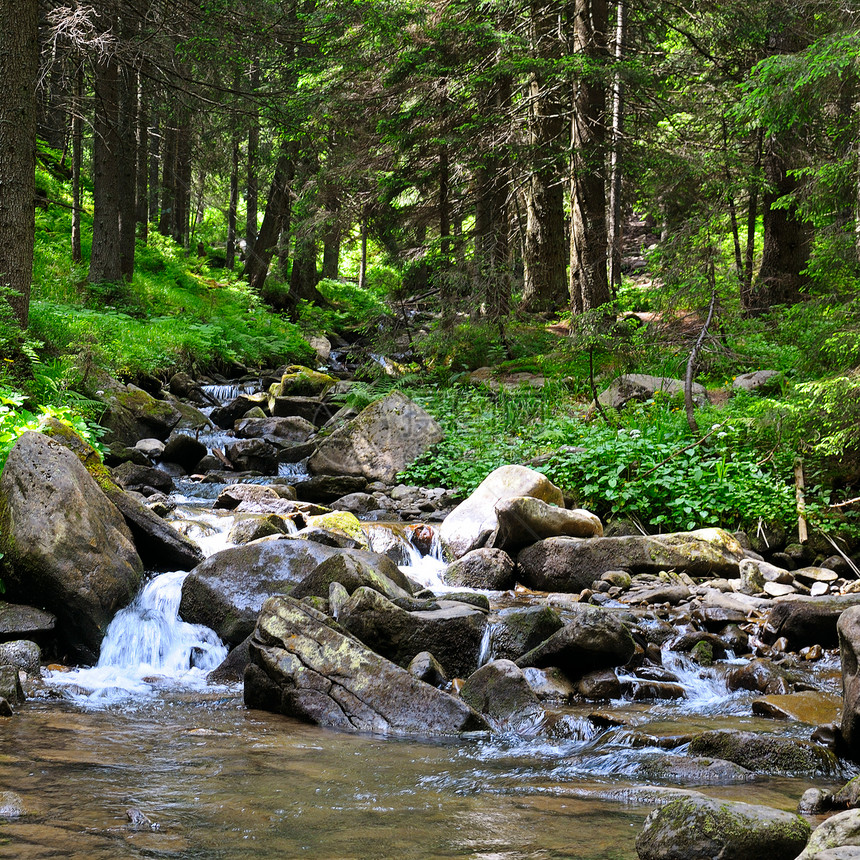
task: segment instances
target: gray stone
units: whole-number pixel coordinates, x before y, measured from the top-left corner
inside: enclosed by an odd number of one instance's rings
[[[485,721],[462,701],[419,680],[341,631],[331,619],[288,597],[277,597],[267,601],[262,609],[250,646],[251,663],[245,673],[244,695],[247,706],[273,711],[319,725],[345,730],[436,736],[486,728]]]
[[[670,396],[683,395],[684,389],[684,381],[667,377],[660,377],[643,374],[625,374],[615,379],[609,387],[599,395],[598,402],[605,408],[621,409],[629,402],[634,401],[643,402],[653,398],[656,392],[660,391]],[[707,402],[706,389],[700,383],[694,383],[692,388],[694,402],[701,407]]]
[[[817,644],[825,648],[834,648],[839,646],[839,636],[837,630],[837,623],[841,614],[850,607],[860,606],[860,594],[847,594],[816,597],[806,597],[802,596],[777,602],[767,613],[763,639],[769,644],[783,637],[787,640],[788,649],[795,651],[808,646]]]
[[[244,418],[237,421],[234,428],[234,432],[237,437],[246,439],[257,438],[279,448],[287,448],[306,443],[310,437],[316,432],[316,427],[310,422],[298,416],[292,417]]]
[[[225,448],[225,455],[235,468],[241,471],[255,471],[264,474],[276,474],[278,469],[278,449],[261,439],[241,439],[229,444]]]
[[[458,587],[474,588],[490,590],[501,590],[511,587],[514,583],[514,562],[506,552],[500,549],[480,548],[466,554],[452,563],[445,572],[444,577],[447,584]]]
[[[161,469],[149,466],[140,466],[131,462],[125,462],[113,470],[113,477],[117,484],[126,490],[139,490],[149,488],[170,494],[174,488],[173,480],[168,473]]]
[[[60,635],[81,658],[95,661],[105,630],[116,611],[126,605],[137,592],[144,568],[125,522],[75,454],[60,443],[30,431],[20,437],[10,453],[0,480],[0,551],[5,553],[6,572],[3,578],[10,596],[23,603],[38,603],[58,615]]]
[[[367,646],[398,665],[406,666],[421,651],[430,651],[443,667],[448,677],[466,677],[476,669],[484,630],[487,622],[486,612],[476,607],[449,600],[438,600],[438,608],[413,611],[403,609],[373,589],[362,587],[355,590],[339,614],[339,623]]]
[[[409,663],[408,670],[412,675],[420,680],[433,686],[439,688],[444,687],[450,682],[442,666],[430,652],[424,651],[416,655]]]
[[[172,433],[168,440],[161,455],[162,460],[178,464],[187,472],[192,472],[201,459],[207,454],[207,446],[194,437],[184,433]]]
[[[340,411],[337,405],[323,401],[316,397],[293,396],[277,396],[269,398],[268,402],[272,416],[277,417],[299,417],[311,423],[316,427],[321,427]]]
[[[25,701],[24,693],[20,681],[18,667],[6,664],[0,664],[0,696],[11,704],[15,704]]]
[[[317,475],[306,481],[297,482],[295,486],[296,492],[299,499],[305,501],[324,503],[332,502],[349,494],[363,491],[367,483],[366,477],[346,475]]]
[[[734,391],[743,390],[751,393],[762,394],[776,394],[780,392],[783,376],[781,372],[773,370],[760,370],[742,374],[733,378],[732,387]]]
[[[495,508],[500,501],[516,497],[529,496],[560,507],[564,505],[563,494],[542,474],[524,466],[508,465],[496,469],[477,487],[475,491],[445,518],[439,532],[443,548],[450,558],[457,559],[474,549],[484,546],[498,527],[499,523]]]
[[[55,630],[57,620],[55,614],[30,606],[0,602],[0,640],[4,641],[17,638],[34,637],[41,639]]]
[[[564,624],[558,612],[547,605],[510,609],[502,612],[497,622],[492,625],[490,651],[494,658],[516,660],[542,643],[559,630],[563,628]]]
[[[628,536],[584,539],[557,537],[538,542],[519,553],[517,561],[521,583],[533,588],[547,591],[578,592],[588,587],[606,571],[622,569],[632,574],[643,573],[656,574],[664,570],[680,570],[692,576],[738,576],[739,564],[744,557],[743,550],[733,536],[721,529],[701,529],[696,531],[650,536]]]
[[[335,510],[346,511],[354,514],[359,517],[364,514],[379,509],[379,501],[373,496],[365,492],[354,492],[341,497],[331,503],[331,507]]]
[[[568,610],[572,620],[540,645],[528,652],[516,661],[519,667],[534,666],[540,668],[556,665],[571,678],[579,678],[592,671],[626,664],[634,654],[635,646],[632,636],[626,626],[612,613],[599,607],[578,603]]]
[[[360,476],[370,480],[392,481],[396,475],[434,444],[443,438],[441,427],[427,412],[399,392],[394,392],[367,407],[354,419],[321,441],[317,450],[308,461],[309,472],[315,474]]]
[[[34,642],[27,640],[15,640],[0,644],[0,665],[8,665],[24,671],[29,675],[36,676],[40,675],[41,652],[39,646]]]
[[[678,798],[650,813],[636,841],[636,850],[640,860],[711,860],[718,857],[722,860],[791,860],[804,848],[811,829],[808,823],[795,814],[762,806],[710,798],[700,795]]]
[[[237,516],[229,532],[228,537],[233,544],[246,544],[259,539],[272,536],[285,534],[287,530],[284,519],[275,514],[257,515]]]
[[[529,496],[521,496],[499,500],[495,509],[498,520],[497,529],[488,541],[487,546],[502,549],[511,553],[549,537],[564,536],[583,538],[603,536],[603,527],[598,517],[584,509],[569,510]]]
[[[292,590],[291,595],[297,599],[310,595],[328,597],[331,583],[336,582],[340,583],[350,595],[359,587],[369,587],[392,600],[398,599],[411,600],[411,594],[407,577],[387,557],[376,567],[357,557],[341,553],[323,561]],[[382,572],[383,566],[386,572]]]
[[[512,731],[522,734],[534,734],[544,725],[545,715],[537,697],[530,687],[521,669],[509,660],[495,660],[483,666],[467,678],[460,689],[460,697],[475,710],[483,715],[494,729],[501,731]]]
[[[843,707],[841,723],[841,733],[849,754],[855,761],[860,760],[860,606],[855,606],[845,610],[838,618],[838,633],[842,675]]]
[[[832,816],[825,821],[813,831],[804,850],[797,856],[796,860],[824,860],[825,853],[837,849],[843,849],[849,846],[860,846],[860,809],[852,809]],[[843,850],[842,856],[846,856]]]
[[[100,424],[108,429],[103,441],[107,444],[117,441],[129,446],[134,446],[140,439],[149,438],[166,439],[180,420],[181,414],[171,403],[155,399],[145,391],[133,385],[124,386],[113,380],[110,385],[100,396],[107,408],[100,418]]]

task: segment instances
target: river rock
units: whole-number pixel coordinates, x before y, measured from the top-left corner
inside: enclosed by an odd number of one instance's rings
[[[711,860],[718,857],[722,860],[792,860],[805,846],[811,830],[807,822],[795,814],[762,806],[690,795],[673,800],[649,815],[636,841],[636,850],[640,860]]]
[[[221,491],[216,499],[213,507],[217,509],[234,510],[243,502],[247,501],[256,502],[276,501],[281,498],[274,485],[240,484],[234,484],[226,487]]]
[[[495,510],[498,521],[498,526],[486,545],[513,553],[540,540],[557,536],[566,536],[582,538],[602,536],[603,528],[598,517],[584,509],[569,510],[529,496],[501,499],[496,505]]]
[[[305,501],[323,503],[329,503],[349,494],[363,491],[367,485],[367,478],[350,475],[316,475],[305,481],[297,482],[295,488],[298,499]]]
[[[413,676],[435,687],[440,688],[447,686],[449,681],[443,667],[430,652],[425,651],[418,654],[409,662],[408,670]]]
[[[615,379],[609,387],[599,395],[598,402],[605,408],[621,409],[630,401],[644,402],[653,398],[656,392],[660,391],[670,396],[683,395],[684,389],[684,381],[679,379],[660,377],[644,374],[625,374]],[[692,390],[694,402],[700,406],[707,402],[706,389],[700,383],[693,383]]]
[[[797,721],[816,726],[838,722],[841,702],[838,696],[818,691],[803,691],[795,693],[767,695],[754,699],[752,703],[752,714],[777,719]]]
[[[693,576],[738,576],[739,564],[744,557],[744,551],[734,537],[724,530],[708,528],[690,532],[671,533],[657,536],[628,536],[582,539],[566,537],[548,538],[525,549],[516,557],[521,581],[529,587],[545,591],[579,592],[609,570],[623,569],[632,574],[647,573],[656,574],[663,570],[675,569]]]
[[[486,728],[486,722],[464,702],[421,681],[341,631],[332,620],[304,604],[286,597],[275,597],[267,601],[263,607],[250,644],[251,663],[245,673],[244,696],[248,707],[270,710],[319,725],[351,731],[422,734],[432,736]]]
[[[440,527],[440,538],[444,550],[449,557],[457,559],[474,549],[484,546],[499,525],[495,507],[503,500],[526,496],[536,498],[549,504],[564,507],[563,493],[542,474],[526,467],[517,465],[507,465],[494,470],[476,489],[473,493],[447,516]]]
[[[323,401],[315,397],[302,397],[298,396],[286,397],[275,397],[269,396],[268,406],[273,417],[299,417],[313,424],[315,428],[322,427],[338,413],[339,409],[337,405]]]
[[[19,674],[18,667],[8,664],[0,664],[0,697],[10,704],[16,704],[25,701],[25,696],[21,684]]]
[[[278,467],[278,452],[276,448],[261,439],[241,439],[225,446],[225,455],[232,465],[239,471],[253,471],[269,475],[277,473]]]
[[[366,541],[359,542],[340,531],[336,531],[318,527],[305,527],[294,533],[292,537],[298,539],[311,541],[331,547],[343,549],[358,549],[367,548]]]
[[[535,734],[544,723],[544,712],[537,697],[530,687],[521,669],[509,660],[495,660],[484,665],[466,679],[459,691],[460,697],[475,710],[483,715],[494,729],[501,731],[512,731],[522,734]]]
[[[40,676],[41,651],[37,643],[27,640],[16,640],[0,644],[0,665],[8,665],[24,671],[31,676]]]
[[[134,446],[140,438],[149,438],[166,439],[180,420],[181,414],[173,405],[165,401],[156,399],[145,391],[133,385],[125,386],[113,380],[100,396],[106,405],[106,409],[99,421],[107,430],[103,440],[107,444],[116,441],[128,446]]]
[[[331,506],[334,510],[347,511],[357,516],[360,516],[376,510],[380,509],[380,502],[376,497],[365,492],[354,492],[346,495],[332,502]]]
[[[359,587],[369,587],[392,600],[398,599],[409,600],[411,595],[407,578],[387,557],[384,565],[388,575],[360,558],[345,553],[330,557],[322,562],[292,590],[291,595],[298,599],[311,595],[328,598],[331,584],[338,581],[350,595]]]
[[[223,406],[213,409],[210,415],[212,422],[223,429],[232,430],[236,421],[243,417],[253,408],[268,408],[268,396],[262,392],[257,394],[241,394]]]
[[[838,633],[842,675],[843,709],[841,724],[841,733],[849,754],[855,761],[860,760],[860,605],[845,610],[838,619]]]
[[[306,396],[315,397],[323,394],[338,382],[336,378],[324,373],[299,365],[290,365],[285,370],[279,382],[272,385],[269,389],[270,397],[295,396]]]
[[[541,644],[515,661],[522,668],[531,666],[542,668],[549,666],[557,666],[571,678],[576,679],[592,671],[626,664],[634,654],[635,644],[632,635],[625,625],[612,613],[599,607],[583,604],[577,604],[570,607],[568,611],[572,620]]]
[[[237,516],[227,536],[230,542],[237,545],[244,544],[267,537],[286,534],[287,530],[285,519],[275,514],[257,515]]]
[[[203,457],[207,455],[207,446],[194,437],[185,433],[172,433],[168,440],[161,455],[162,460],[180,465],[186,472],[191,473]]]
[[[558,612],[548,605],[511,609],[502,611],[498,620],[492,626],[490,649],[494,658],[501,659],[516,660],[542,643],[559,630],[563,628],[564,624]]]
[[[662,753],[644,756],[637,768],[637,776],[648,780],[659,781],[666,781],[679,785],[701,786],[706,785],[737,785],[755,781],[756,775],[750,771],[732,762],[708,757],[686,756],[669,753]],[[645,743],[651,744],[653,740],[646,737]]]
[[[466,554],[449,565],[444,575],[447,584],[458,587],[492,590],[501,590],[511,587],[514,581],[514,562],[506,552],[500,549],[480,548]]]
[[[788,650],[798,650],[804,647],[817,644],[825,648],[835,648],[839,646],[839,636],[837,632],[837,623],[840,616],[847,608],[860,605],[860,594],[848,594],[846,595],[831,595],[813,598],[801,596],[775,603],[766,616],[766,623],[763,638],[769,645],[783,636],[787,641]]]
[[[816,744],[774,734],[763,734],[735,731],[709,731],[695,736],[690,743],[690,753],[694,755],[710,756],[731,761],[758,773],[785,774],[832,774],[838,771],[837,760],[831,751]]]
[[[150,466],[140,466],[130,461],[124,463],[112,470],[114,479],[118,485],[124,489],[135,491],[155,490],[170,494],[174,488],[173,480],[167,472]]]
[[[311,435],[316,432],[316,427],[310,422],[301,417],[286,417],[242,418],[235,423],[234,432],[237,437],[246,439],[257,438],[279,448],[287,448],[307,442]]]
[[[55,630],[57,620],[55,614],[30,606],[0,602],[0,641],[9,641],[21,638],[36,638],[41,641]]]
[[[347,511],[332,511],[327,513],[306,517],[308,527],[322,529],[339,533],[355,541],[364,549],[368,549],[367,538],[359,521],[354,514]]]
[[[797,856],[796,860],[828,860],[843,857],[851,857],[851,853],[829,853],[850,846],[860,846],[860,809],[851,809],[832,816],[819,825],[812,833],[804,850]]]
[[[476,607],[451,600],[440,600],[434,603],[438,608],[414,611],[402,609],[377,591],[366,587],[357,588],[339,613],[339,624],[374,651],[399,665],[406,666],[421,651],[430,651],[443,667],[448,677],[467,677],[477,668],[482,638],[487,622],[487,612]]]
[[[368,406],[352,421],[336,430],[323,440],[308,462],[308,469],[313,474],[357,476],[391,483],[396,475],[434,444],[443,438],[441,427],[427,412],[399,392],[395,392]]]
[[[230,644],[238,644],[252,632],[257,617],[265,600],[272,595],[288,593],[323,561],[339,553],[348,552],[389,575],[392,563],[383,556],[358,550],[345,551],[309,541],[277,539],[258,542],[225,550],[210,557],[191,572],[183,583],[179,612],[182,619],[190,623],[203,624],[214,629],[221,639]]]
[[[139,586],[144,568],[125,521],[74,453],[58,442],[28,431],[19,438],[9,455],[0,482],[0,551],[4,552],[7,570],[3,578],[10,596],[25,603],[38,603],[58,615],[60,634],[82,659],[96,658],[106,628],[116,611],[131,601]]]

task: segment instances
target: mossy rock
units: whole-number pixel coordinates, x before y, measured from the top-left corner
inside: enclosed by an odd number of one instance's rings
[[[369,549],[367,538],[358,519],[352,513],[345,511],[333,511],[325,514],[308,517],[307,522],[308,526],[324,529],[345,535],[358,542],[363,549]]]
[[[330,375],[299,365],[293,365],[286,368],[280,382],[270,387],[269,392],[273,397],[292,396],[320,396],[331,387],[337,384],[338,380]]]

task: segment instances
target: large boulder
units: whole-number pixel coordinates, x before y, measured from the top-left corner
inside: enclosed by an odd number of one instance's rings
[[[166,439],[182,417],[180,411],[168,402],[154,398],[144,390],[132,385],[125,386],[114,382],[100,396],[107,407],[99,422],[107,429],[104,439],[105,443],[118,442],[128,446],[134,446],[139,439],[148,438]]]
[[[54,633],[57,620],[55,614],[30,606],[0,602],[0,642],[4,642],[23,638],[43,640]]]
[[[579,592],[609,570],[623,570],[632,574],[647,573],[656,574],[663,570],[681,570],[692,576],[737,577],[744,551],[736,539],[725,530],[711,528],[688,532],[672,533],[654,536],[636,535],[583,539],[563,537],[550,538],[536,543],[520,552],[517,559],[521,582],[531,588],[550,591]]]
[[[316,432],[316,427],[308,421],[299,417],[268,417],[266,418],[244,418],[237,421],[234,427],[234,432],[237,437],[246,439],[257,438],[279,448],[285,448],[304,443]]]
[[[267,601],[262,609],[249,648],[251,663],[245,671],[244,698],[249,707],[270,710],[315,724],[344,730],[418,734],[433,736],[486,728],[486,722],[464,702],[421,681],[342,632],[332,620],[304,604],[287,597],[276,597]]]
[[[183,620],[212,627],[223,641],[236,645],[250,635],[263,604],[269,596],[288,593],[324,561],[337,554],[347,552],[397,582],[402,582],[402,575],[393,562],[383,556],[359,550],[344,550],[305,540],[277,539],[231,548],[211,556],[191,572],[183,583],[179,613]]]
[[[192,472],[194,468],[207,453],[207,446],[198,439],[186,433],[173,433],[169,438],[161,455],[161,459],[167,462],[177,464],[188,473]]]
[[[268,475],[276,474],[278,470],[278,449],[261,439],[241,439],[225,446],[226,457],[235,468],[240,471],[253,471]]]
[[[251,410],[255,408],[268,408],[268,400],[267,395],[260,393],[251,395],[247,394],[241,394],[223,406],[213,409],[210,415],[211,419],[215,424],[223,429],[229,430],[233,428],[236,421],[243,417]]]
[[[339,611],[338,620],[342,626],[373,650],[405,668],[419,652],[428,651],[434,655],[449,677],[466,677],[477,669],[482,639],[487,622],[487,612],[474,606],[452,600],[438,600],[433,608],[411,611],[402,608],[372,588],[362,587],[355,590],[349,599]]]
[[[486,545],[512,553],[546,538],[564,536],[583,538],[603,536],[603,527],[597,516],[584,509],[566,509],[529,496],[521,496],[500,500],[495,507],[499,525]]]
[[[396,475],[434,444],[443,438],[441,427],[427,412],[399,392],[395,392],[368,406],[352,421],[336,430],[323,440],[308,462],[308,470],[314,474],[362,476],[369,480],[391,482]]]
[[[569,678],[578,678],[592,671],[626,664],[634,654],[635,644],[630,631],[613,613],[602,608],[585,604],[575,604],[567,610],[572,619],[566,625],[516,661],[518,666],[543,668],[557,665]]]
[[[636,841],[636,850],[640,860],[751,860],[792,860],[805,846],[811,830],[810,825],[796,814],[763,806],[710,798],[696,793],[673,800],[649,815]]]
[[[615,379],[609,387],[599,395],[598,401],[602,407],[620,409],[630,401],[636,401],[643,402],[653,398],[658,391],[670,396],[683,395],[684,389],[684,380],[665,377],[660,377],[644,374],[625,374]],[[692,391],[694,402],[698,405],[704,405],[707,401],[706,389],[700,383],[693,383]]]
[[[288,397],[270,396],[268,403],[271,415],[277,417],[295,417],[303,419],[312,424],[315,428],[323,426],[337,414],[340,408],[338,405],[321,400],[315,397],[294,396]]]
[[[388,576],[366,561],[353,555],[344,553],[330,557],[322,562],[291,591],[292,596],[298,598],[313,596],[328,598],[331,584],[338,581],[350,595],[361,587],[368,587],[391,599],[410,600],[411,594],[406,577],[396,568],[398,574],[397,581]],[[386,569],[393,574],[392,568],[386,564]]]
[[[447,555],[453,559],[459,558],[472,550],[484,546],[500,525],[495,508],[501,501],[518,497],[532,497],[553,505],[564,507],[563,493],[541,473],[523,466],[507,465],[494,470],[476,489],[472,494],[452,511],[443,521],[439,533],[443,548]]]
[[[846,850],[842,852],[836,852],[840,848],[846,849],[850,846],[860,846],[860,809],[851,809],[832,816],[822,823],[813,831],[805,848],[795,860],[845,860],[850,857],[860,857],[860,851],[852,855]]]
[[[838,647],[840,642],[837,626],[841,614],[853,606],[860,606],[860,593],[817,597],[809,597],[801,596],[778,602],[767,612],[764,639],[770,643],[781,637],[786,637],[789,650],[798,650],[804,647],[817,644],[827,649]]]
[[[451,586],[492,590],[503,590],[512,586],[514,579],[514,562],[506,552],[498,549],[482,548],[473,550],[450,564],[444,574],[445,582]]]
[[[757,773],[788,774],[832,774],[838,771],[837,760],[830,750],[817,744],[775,734],[733,731],[708,731],[695,736],[690,743],[690,754],[718,758],[733,762]]]
[[[530,687],[521,669],[509,660],[496,660],[483,666],[467,678],[460,689],[460,697],[470,706],[485,717],[494,729],[501,731],[513,731],[523,734],[535,734],[544,723],[545,715],[537,696]]]
[[[271,397],[292,396],[320,396],[333,386],[337,384],[338,380],[330,375],[299,365],[291,365],[286,368],[279,382],[270,386],[269,392]]]
[[[838,632],[842,673],[843,707],[841,722],[841,733],[849,754],[855,761],[860,761],[860,605],[844,610],[838,620]]]
[[[564,624],[558,612],[550,606],[541,605],[503,610],[497,622],[493,624],[490,637],[490,653],[494,658],[516,660],[542,643],[559,630],[563,628]]]
[[[9,454],[0,482],[0,547],[8,567],[3,578],[10,595],[23,602],[44,606],[59,617],[59,634],[81,659],[95,660],[106,628],[116,611],[130,602],[142,581],[143,566],[123,517],[101,490],[77,456],[57,441],[29,431],[21,436]]]

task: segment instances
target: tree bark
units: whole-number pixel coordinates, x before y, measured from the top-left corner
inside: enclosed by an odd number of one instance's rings
[[[162,129],[161,146],[160,215],[158,225],[158,230],[160,234],[168,237],[173,235],[173,223],[175,216],[176,201],[175,197],[176,181],[175,177],[176,171],[178,132],[174,118],[164,120]]]
[[[594,309],[610,301],[607,264],[606,198],[605,194],[606,90],[599,71],[582,74],[575,83],[573,98],[574,106],[572,133],[570,282],[571,309],[574,314]],[[573,26],[574,50],[588,58],[588,67],[604,64],[607,59],[606,31],[608,23],[606,0],[576,0]]]
[[[136,70],[129,66],[125,65],[118,69],[118,132],[120,144],[119,154],[119,170],[118,205],[120,240],[120,260],[122,275],[128,280],[132,279],[134,268],[137,214],[137,204],[136,200],[137,184],[136,170],[137,166],[138,84],[138,76]],[[121,28],[127,34],[130,28],[124,21]]]
[[[119,282],[123,275],[120,230],[121,183],[120,164],[121,141],[119,131],[119,71],[116,61],[110,55],[102,55],[95,65],[95,102],[93,132],[94,137],[93,172],[93,195],[94,203],[92,249],[88,278],[91,283]],[[115,27],[116,15],[111,19]]]
[[[0,285],[8,289],[6,296],[16,320],[22,329],[27,328],[31,284],[35,228],[34,207],[35,185],[36,105],[34,96],[38,66],[38,0],[4,0],[0,5],[0,79],[3,83],[3,94],[0,103],[0,186]]]
[[[522,306],[525,310],[544,311],[556,309],[562,305],[566,289],[566,269],[564,195],[561,179],[563,154],[564,104],[549,80],[541,72],[534,72],[530,82],[529,142],[531,154],[530,176],[524,190],[526,209],[525,239],[523,249],[524,283]],[[542,0],[532,0],[530,17],[531,33],[534,54],[543,59],[557,56],[561,48],[556,26],[557,12],[555,7],[541,5]]]
[[[82,260],[81,241],[81,194],[80,183],[82,163],[83,110],[84,73],[82,66],[77,69],[75,80],[75,95],[72,112],[72,202],[73,206],[71,220],[71,247],[72,261],[79,264]]]
[[[235,255],[237,235],[236,233],[237,223],[239,150],[239,139],[238,134],[234,134],[232,139],[231,158],[230,187],[227,223],[227,237],[225,257],[225,267],[232,270],[235,266]]]
[[[135,221],[140,227],[140,237],[145,244],[148,238],[148,152],[149,120],[148,91],[143,80],[139,80],[138,89],[138,108],[136,134],[136,181],[137,179]]]
[[[616,67],[613,81],[612,102],[612,143],[610,157],[610,168],[608,226],[608,254],[609,268],[608,279],[611,292],[622,283],[621,271],[623,238],[622,195],[623,175],[621,154],[624,122],[624,98],[623,79],[620,68],[626,36],[627,9],[626,0],[617,0],[614,56]]]
[[[247,260],[249,259],[258,235],[257,230],[258,204],[258,177],[259,121],[259,115],[257,110],[254,106],[249,120],[247,146],[246,199],[246,206],[247,210],[245,235]],[[249,75],[252,101],[259,84],[259,68],[255,60],[251,66]]]
[[[161,121],[160,116],[156,114],[148,131],[148,183],[149,187],[148,210],[148,221],[154,223],[159,217],[159,176],[161,132]]]

